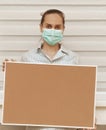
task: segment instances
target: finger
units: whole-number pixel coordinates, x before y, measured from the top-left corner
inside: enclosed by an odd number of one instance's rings
[[[97,128],[97,125],[95,123],[95,127],[94,130],[98,129]]]
[[[2,66],[2,71],[6,70],[5,69],[5,65]]]
[[[98,129],[97,128],[96,124],[94,130]]]
[[[5,61],[10,61],[7,59],[5,59]]]
[[[5,65],[5,62],[1,63],[4,65]]]
[[[4,71],[5,63],[4,61],[2,64],[2,71]]]
[[[10,61],[7,59],[5,59],[2,64],[2,71],[5,71],[5,65],[7,61]]]
[[[3,73],[4,72],[4,68],[2,68]]]
[[[5,59],[3,63],[4,66],[6,63],[7,62],[10,60],[6,59]]]
[[[15,59],[11,59],[11,61],[17,61]]]

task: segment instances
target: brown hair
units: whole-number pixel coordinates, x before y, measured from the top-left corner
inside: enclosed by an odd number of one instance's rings
[[[47,10],[47,11],[43,13],[41,20],[41,23],[40,24],[42,25],[44,21],[46,15],[51,14],[57,14],[62,18],[63,24],[64,26],[65,24],[65,16],[63,12],[59,10],[55,9],[51,9]]]

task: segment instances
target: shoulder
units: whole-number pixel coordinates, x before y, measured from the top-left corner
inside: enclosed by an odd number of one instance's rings
[[[72,57],[77,57],[79,55],[75,52],[70,50],[67,50],[68,55],[70,55]]]
[[[79,57],[77,53],[70,50],[68,52],[69,57],[72,59],[74,64],[78,64],[79,62]]]
[[[63,47],[62,47],[64,52],[68,55],[69,59],[75,64],[78,64],[79,60],[79,57],[77,53],[67,48]]]
[[[21,61],[26,62],[30,62],[31,59],[32,61],[33,56],[37,53],[37,49],[33,48],[35,49],[32,49],[23,54],[22,58],[21,56]]]

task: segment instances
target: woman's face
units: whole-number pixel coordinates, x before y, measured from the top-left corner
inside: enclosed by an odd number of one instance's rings
[[[61,16],[60,16],[57,14],[49,14],[45,16],[44,21],[42,25],[40,25],[41,33],[43,30],[43,28],[51,29],[55,29],[64,31],[64,27],[63,22]]]

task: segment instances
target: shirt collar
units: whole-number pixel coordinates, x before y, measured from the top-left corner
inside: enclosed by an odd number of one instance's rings
[[[61,52],[66,53],[64,54],[68,54],[69,53],[67,49],[65,48],[63,44],[62,43],[60,48]]]
[[[59,51],[64,52],[62,53],[68,54],[68,50],[65,48],[63,44],[60,44],[60,48]],[[37,44],[36,49],[38,53],[40,49],[41,50],[43,44],[42,43],[38,43],[40,44]]]
[[[36,52],[39,52],[41,50],[42,46],[42,44],[40,43],[38,44],[37,44],[35,48]]]

